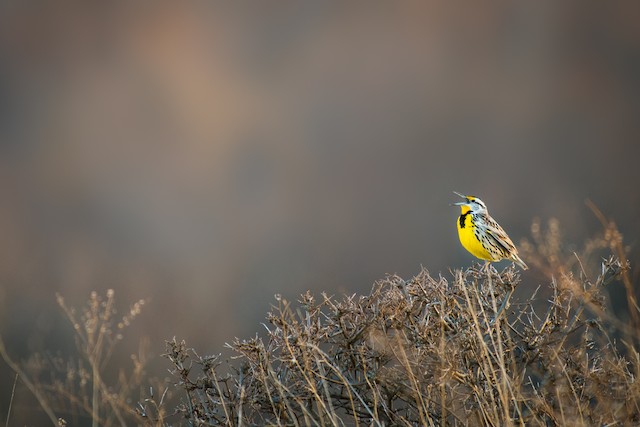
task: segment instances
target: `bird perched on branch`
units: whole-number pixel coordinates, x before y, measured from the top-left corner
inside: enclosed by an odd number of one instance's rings
[[[489,214],[483,201],[473,196],[467,196],[453,192],[466,200],[453,204],[461,207],[461,214],[458,219],[457,224],[459,239],[465,249],[478,258],[490,262],[496,262],[505,259],[513,261],[525,271],[528,267],[519,256],[517,249],[505,231]]]

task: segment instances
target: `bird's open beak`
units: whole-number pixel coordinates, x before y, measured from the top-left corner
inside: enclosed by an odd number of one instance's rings
[[[465,199],[465,201],[463,202],[459,202],[453,203],[450,205],[455,206],[461,206],[468,205],[469,203],[467,197],[457,192],[453,191],[453,193]]]

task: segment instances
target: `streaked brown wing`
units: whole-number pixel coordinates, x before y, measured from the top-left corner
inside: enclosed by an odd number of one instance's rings
[[[489,217],[486,222],[486,229],[487,235],[491,237],[500,247],[504,249],[506,257],[507,256],[516,251],[516,247],[506,233],[502,228],[496,221]]]

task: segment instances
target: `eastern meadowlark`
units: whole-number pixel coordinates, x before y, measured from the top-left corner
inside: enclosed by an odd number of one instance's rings
[[[467,196],[454,192],[457,195],[465,199],[465,201],[453,204],[461,207],[461,214],[457,222],[458,233],[461,244],[465,249],[478,258],[490,262],[494,262],[506,259],[513,261],[523,269],[528,268],[519,256],[517,249],[502,227],[490,216],[484,203],[479,198],[472,196]]]

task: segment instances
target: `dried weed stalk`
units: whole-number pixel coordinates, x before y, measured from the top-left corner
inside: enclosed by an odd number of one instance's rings
[[[25,362],[19,363],[11,359],[0,339],[0,354],[31,392],[54,425],[66,425],[67,421],[74,425],[90,423],[94,426],[130,425],[146,422],[150,425],[152,417],[158,425],[162,424],[163,410],[148,398],[135,409],[132,400],[140,395],[139,391],[147,380],[145,371],[149,344],[148,338],[141,340],[139,352],[130,356],[133,364],[130,369],[119,368],[117,375],[106,376],[108,364],[118,344],[123,338],[123,332],[140,313],[145,303],[143,299],[134,303],[124,315],[117,316],[114,292],[109,289],[104,297],[93,291],[84,307],[77,309],[68,305],[62,296],[57,295],[57,301],[73,328],[76,345],[75,352],[68,356],[36,353]]]

